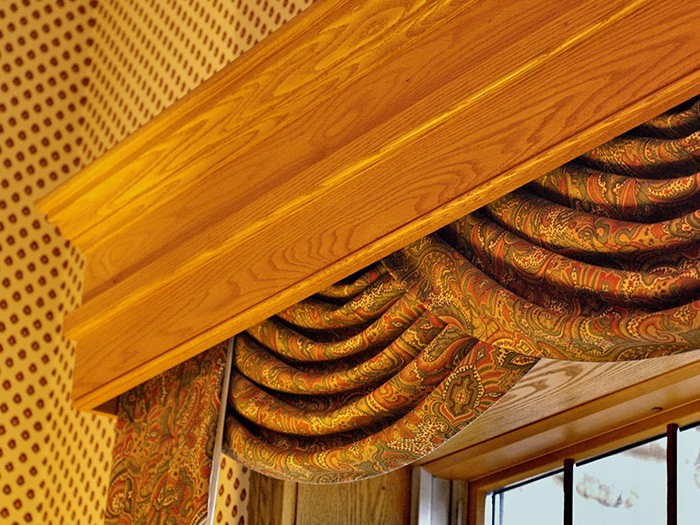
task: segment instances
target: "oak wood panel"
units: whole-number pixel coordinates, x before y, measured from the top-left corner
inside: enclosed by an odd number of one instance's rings
[[[295,525],[297,490],[298,484],[273,478],[251,471],[250,476],[250,492],[247,504],[249,522],[256,525]]]
[[[344,525],[369,524],[396,525],[407,525],[410,519],[411,497],[411,469],[406,468],[362,481],[348,483],[324,485],[298,484],[298,491],[296,525],[325,525],[329,524]]]
[[[388,474],[357,482],[327,485],[300,484],[278,480],[252,471],[248,509],[250,522],[258,525],[325,525],[329,524],[346,525],[379,523],[389,525],[407,525],[410,519],[411,497],[411,469],[405,468]]]
[[[305,195],[311,198],[333,184],[345,167],[363,163],[373,149],[412,133],[425,123],[444,119],[444,100],[467,101],[470,95],[484,91],[491,83],[559,45],[563,25],[571,36],[613,15],[625,2],[617,0],[596,11],[593,21],[582,15],[593,10],[594,0],[572,7],[556,2],[525,13],[516,5],[492,13],[493,23],[504,28],[498,33],[480,22],[489,15],[488,4],[474,4],[456,20],[443,21],[439,31],[434,30],[434,24],[407,24],[404,18],[383,13],[378,23],[385,26],[385,32],[410,34],[412,45],[392,54],[393,38],[380,45],[390,47],[380,63],[365,61],[367,52],[341,56],[341,63],[350,63],[359,71],[350,78],[342,77],[342,89],[337,88],[312,101],[304,101],[303,112],[294,113],[295,106],[284,105],[285,115],[263,115],[239,136],[239,119],[220,129],[204,120],[201,125],[207,132],[197,133],[185,144],[212,143],[187,169],[191,182],[149,201],[143,215],[134,220],[132,206],[121,209],[75,238],[91,261],[86,274],[86,301],[145,262],[157,261],[149,271],[167,275],[189,258],[188,254],[215,249],[244,226],[270,220],[271,209],[282,216],[289,207],[290,196]],[[187,207],[200,212],[189,215],[186,226],[164,229],[162,224],[176,224],[182,215],[183,203],[174,195],[187,190]],[[165,259],[156,257],[178,242],[178,251]],[[197,187],[197,176],[206,173],[207,185]],[[415,64],[423,64],[430,60],[431,68],[416,69]],[[327,74],[340,76],[337,64]],[[478,49],[463,43],[479,41]],[[192,156],[188,148],[180,156]],[[457,185],[452,196],[461,194]],[[468,33],[459,30],[464,27],[472,28]],[[131,280],[142,284],[142,277]],[[220,190],[213,195],[209,187]],[[283,68],[281,77],[290,73]],[[196,236],[204,230],[208,235]]]
[[[556,453],[590,440],[599,440],[598,446],[605,443],[601,436],[614,434],[620,429],[652,417],[660,411],[674,410],[689,406],[699,408],[697,402],[700,397],[700,360],[695,359],[687,364],[664,373],[632,384],[601,397],[585,396],[580,404],[564,410],[557,410],[531,423],[491,436],[480,436],[478,441],[460,450],[422,465],[433,474],[440,477],[466,479],[478,479],[491,475],[507,468],[543,457],[560,457]],[[592,392],[607,378],[603,375],[595,381],[591,381]],[[696,411],[690,415],[697,418],[700,414]],[[529,405],[534,408],[536,402]]]
[[[487,0],[465,4],[445,2],[341,2],[307,10],[300,20],[196,91],[42,202],[41,207],[88,256],[86,303],[66,319],[67,335],[78,339],[74,394],[78,407],[91,408],[321,288],[689,97],[697,91],[700,41],[697,10],[684,3],[615,0],[605,3],[528,1],[517,6]]]
[[[387,82],[391,77],[385,73],[379,75],[385,90],[380,97],[364,98],[358,102],[384,107],[351,114],[351,129],[346,129],[331,109],[345,111],[348,102],[336,100],[350,94],[347,84],[354,84],[369,70],[396,66],[390,63],[407,43],[449,20],[455,8],[450,2],[414,2],[410,4],[394,1],[373,2],[371,6],[346,2],[334,7],[326,1],[322,7],[313,6],[314,17],[301,17],[285,37],[268,39],[252,53],[258,60],[238,61],[218,78],[209,82],[141,131],[127,144],[115,149],[94,163],[41,205],[66,229],[66,234],[87,249],[94,243],[111,243],[114,233],[141,221],[139,213],[171,203],[184,193],[196,192],[203,176],[213,173],[227,177],[232,172],[241,171],[235,162],[251,149],[289,125],[305,128],[299,147],[310,146],[312,159],[360,135],[386,116],[411,103],[411,93],[419,98],[434,87],[423,82],[412,82],[410,92],[404,85]],[[229,180],[223,182],[234,194],[230,202],[245,201],[257,193],[264,193],[286,178],[271,170],[276,179],[270,182],[254,173],[237,177],[232,188]],[[291,168],[305,163],[301,152],[282,141],[278,159],[268,151],[257,162],[274,162],[285,167],[288,176]],[[206,216],[217,214],[209,200],[217,196],[209,194],[205,196]],[[131,173],[128,181],[118,177],[123,169]],[[400,89],[402,104],[395,104],[396,92]],[[86,195],[85,184],[92,183],[90,195]],[[306,137],[317,128],[323,130],[315,136]],[[160,246],[162,240],[150,238],[152,243]],[[428,76],[425,80],[430,81],[441,76]],[[293,155],[283,154],[293,148]],[[280,140],[271,145],[279,148]],[[323,110],[309,111],[321,106]]]

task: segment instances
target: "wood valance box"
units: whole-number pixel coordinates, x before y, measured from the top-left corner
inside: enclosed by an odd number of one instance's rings
[[[622,0],[565,2],[411,2],[350,0],[318,3],[37,203],[86,258],[83,304],[65,318],[65,336],[77,340],[73,396],[79,409],[96,409],[123,392],[403,246],[447,224],[603,142],[697,94],[700,84],[700,13],[692,2]]]

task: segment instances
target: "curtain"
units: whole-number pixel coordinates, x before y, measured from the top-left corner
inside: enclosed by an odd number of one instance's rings
[[[139,386],[120,396],[110,484],[107,497],[105,523],[109,525],[122,525],[150,523],[176,523],[180,525],[199,525],[207,516],[210,484],[214,448],[221,404],[221,390],[227,358],[228,344],[224,342]]]
[[[399,468],[433,451],[489,408],[541,358],[606,361],[654,357],[700,348],[700,105],[697,98],[628,132],[384,259],[356,275],[290,307],[236,337],[225,439],[230,454],[261,473],[292,480],[319,483],[357,480]]]

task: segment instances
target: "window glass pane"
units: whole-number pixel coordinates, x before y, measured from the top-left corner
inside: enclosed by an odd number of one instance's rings
[[[666,445],[665,436],[656,440],[576,467],[574,471],[574,524],[583,525],[594,523],[624,525],[657,525],[666,522]]]
[[[491,492],[486,496],[486,500],[484,510],[484,525],[492,525],[495,523],[493,514],[492,510],[494,505],[497,498],[497,493]]]
[[[680,432],[678,440],[678,525],[698,524],[698,513],[700,509],[700,427],[695,427]]]
[[[563,517],[563,473],[557,473],[493,494],[493,501],[487,498],[487,507],[493,504],[493,522],[485,521],[497,525],[561,525]]]

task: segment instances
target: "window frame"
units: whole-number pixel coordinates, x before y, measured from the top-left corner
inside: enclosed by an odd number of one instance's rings
[[[504,399],[491,409],[489,424],[477,419],[464,433],[464,439],[457,436],[436,452],[414,464],[427,470],[433,477],[464,481],[464,492],[458,503],[465,509],[463,518],[448,523],[479,525],[484,523],[484,500],[487,492],[558,468],[566,458],[581,461],[665,432],[666,426],[674,421],[682,428],[700,419],[700,353],[684,357],[653,359],[653,375],[639,373],[625,365],[618,365],[603,374],[585,367],[577,371],[573,362],[569,368],[547,365],[534,375],[528,374],[513,390],[521,390],[511,401]],[[617,381],[611,374],[631,373],[630,380]],[[521,417],[531,406],[537,417]],[[616,384],[616,388],[606,388],[606,384]],[[562,400],[551,402],[547,396]]]
[[[549,453],[482,478],[468,481],[465,499],[467,512],[462,523],[466,525],[485,525],[485,506],[488,493],[500,488],[516,484],[561,469],[565,460],[570,459],[579,464],[588,462],[600,457],[649,441],[666,433],[668,426],[674,424],[679,427],[678,432],[697,425],[700,420],[700,399],[696,402],[665,410],[658,411],[652,416],[566,447],[553,453]]]

